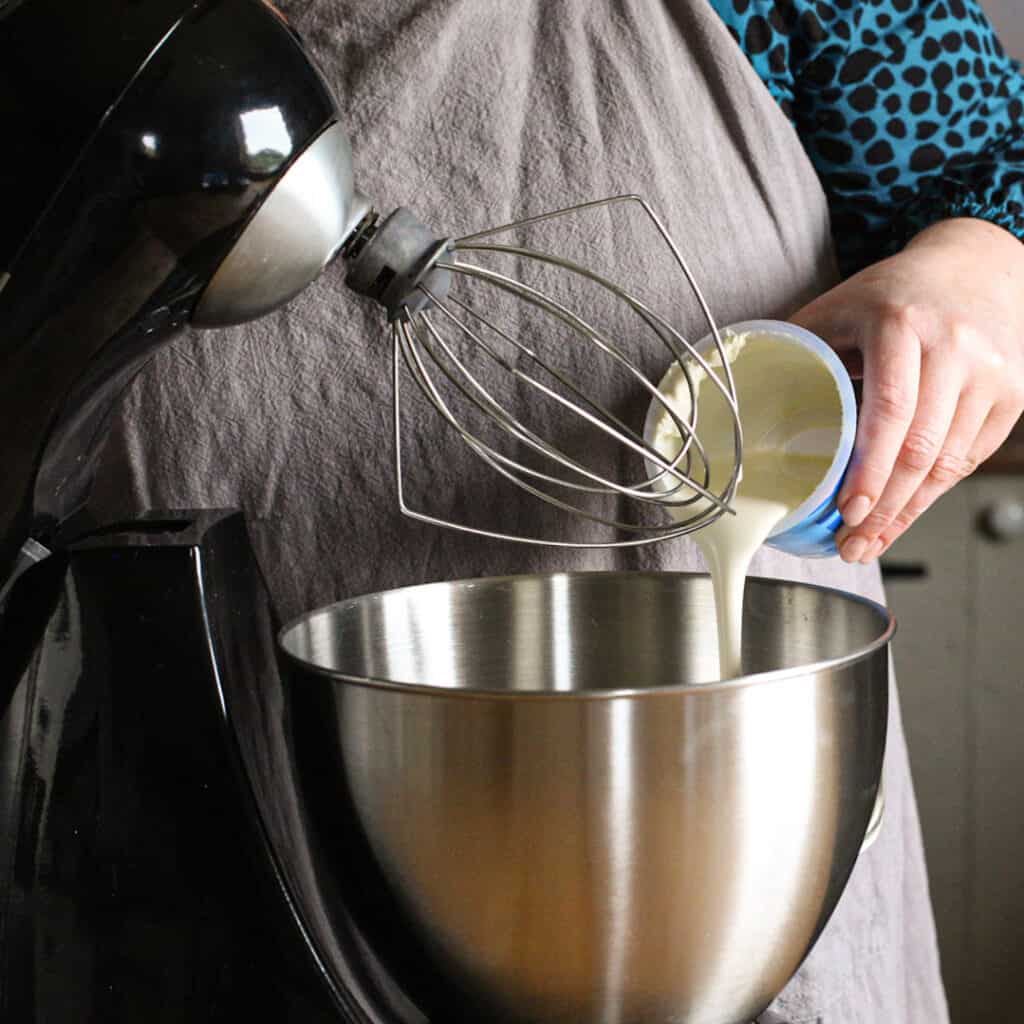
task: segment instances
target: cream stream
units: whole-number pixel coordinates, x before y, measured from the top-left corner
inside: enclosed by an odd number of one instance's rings
[[[727,336],[725,347],[736,385],[744,442],[743,473],[732,504],[735,515],[724,515],[693,535],[712,577],[716,609],[720,679],[742,675],[742,610],[745,579],[755,552],[773,532],[778,524],[811,495],[828,471],[839,438],[841,418],[840,396],[830,372],[813,353],[780,335],[751,333]],[[709,457],[712,490],[719,490],[730,475],[734,455],[732,414],[725,399],[696,365],[691,371],[698,405],[698,434]],[[683,417],[689,414],[690,397],[682,373],[674,366],[659,388]],[[680,438],[670,418],[664,413],[656,423],[653,444],[664,455],[671,458],[679,450]],[[708,361],[713,369],[722,367],[716,352]]]

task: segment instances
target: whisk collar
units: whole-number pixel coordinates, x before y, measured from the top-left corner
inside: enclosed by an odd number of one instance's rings
[[[437,262],[452,249],[453,243],[450,238],[439,238],[407,208],[399,207],[377,225],[368,225],[364,230],[361,248],[349,263],[346,284],[354,290],[375,300],[385,308],[390,322],[414,316],[447,297],[451,282],[451,271],[436,267]]]

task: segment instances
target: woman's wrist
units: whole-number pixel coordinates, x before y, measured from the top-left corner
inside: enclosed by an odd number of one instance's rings
[[[990,259],[997,253],[1003,254],[1012,262],[1024,262],[1024,244],[1006,228],[992,221],[973,217],[955,217],[939,221],[925,228],[911,238],[907,244],[906,249],[930,245],[948,245],[953,244],[977,249],[985,258]]]

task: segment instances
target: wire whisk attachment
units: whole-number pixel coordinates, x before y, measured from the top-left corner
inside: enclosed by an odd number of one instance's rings
[[[535,216],[453,240],[438,237],[402,207],[381,222],[373,212],[365,217],[342,252],[349,263],[346,284],[382,304],[390,317],[393,345],[393,402],[396,481],[401,512],[415,520],[490,538],[557,547],[588,548],[636,547],[678,537],[704,527],[728,512],[742,467],[742,439],[733,378],[713,316],[681,252],[652,208],[638,195],[621,195]],[[439,416],[485,465],[526,493],[562,512],[609,529],[608,540],[522,535],[457,522],[410,507],[406,500],[402,449],[403,379],[407,373]],[[626,203],[640,209],[661,238],[701,309],[721,364],[714,369],[673,324],[634,293],[573,259],[501,240],[540,224]],[[734,459],[728,479],[714,480],[699,434],[694,373],[698,368],[726,399],[735,416]],[[669,458],[645,440],[642,422],[630,423],[619,399],[625,395],[659,403],[680,436],[679,450]],[[690,399],[687,411],[670,404],[642,365],[658,362],[659,374],[674,362],[686,382]],[[557,294],[532,279],[538,274],[567,283]],[[514,264],[515,274],[492,265],[497,259]],[[597,322],[599,309],[610,325]]]

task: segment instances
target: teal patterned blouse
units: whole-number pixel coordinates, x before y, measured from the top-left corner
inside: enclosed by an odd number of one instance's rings
[[[1024,241],[1024,78],[1019,64],[1007,56],[977,0],[709,0],[795,127],[826,189],[841,266],[847,274],[898,250],[913,234],[939,219],[956,216],[978,217],[1000,224]]]

